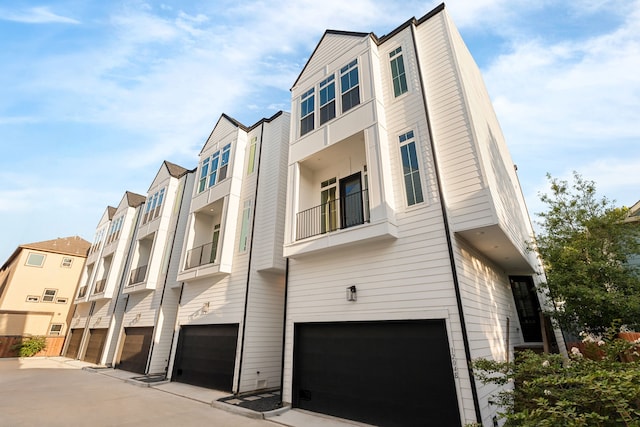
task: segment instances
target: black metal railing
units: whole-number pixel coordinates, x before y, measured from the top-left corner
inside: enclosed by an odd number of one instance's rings
[[[87,285],[80,286],[77,298],[82,298],[86,296],[87,291],[88,287]]]
[[[297,214],[296,223],[296,240],[299,240],[318,235],[362,224],[369,222],[370,218],[368,194],[367,190],[353,193],[300,212]]]
[[[134,284],[143,282],[146,276],[147,265],[143,265],[131,271],[129,285],[133,285]]]
[[[192,249],[187,251],[186,261],[185,265],[185,269],[188,269],[207,264],[215,263],[216,259],[216,246],[211,242],[206,244]]]
[[[106,279],[103,279],[96,281],[95,289],[94,290],[94,294],[96,294],[104,292],[105,287],[106,283]]]

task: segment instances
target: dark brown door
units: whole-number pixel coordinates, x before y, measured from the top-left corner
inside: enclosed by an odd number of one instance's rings
[[[142,374],[146,374],[146,367],[152,340],[153,331],[153,327],[137,327],[133,328],[125,328],[125,336],[120,361],[117,367],[119,369]]]
[[[346,228],[364,223],[361,175],[359,172],[340,180],[340,202],[341,224],[341,228]]]
[[[172,379],[175,381],[230,392],[233,386],[233,378],[235,363],[238,334],[238,324],[222,324],[218,325],[199,325],[183,326],[179,335]]]
[[[86,351],[83,360],[92,363],[98,364],[102,355],[107,334],[107,328],[101,329],[90,329],[90,333]]]
[[[77,328],[75,329],[71,329],[71,333],[69,338],[69,343],[66,350],[65,355],[67,357],[75,359],[78,357],[78,353],[80,346],[80,344],[84,330],[83,328]]]
[[[380,426],[461,426],[446,328],[444,320],[409,321],[317,323],[295,324],[294,336],[293,405],[299,408]]]

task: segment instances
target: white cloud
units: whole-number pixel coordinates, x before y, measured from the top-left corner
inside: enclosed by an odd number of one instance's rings
[[[21,11],[0,10],[0,20],[4,20],[25,23],[39,24],[50,23],[79,24],[81,22],[75,19],[59,15],[52,12],[46,7],[34,7]]]

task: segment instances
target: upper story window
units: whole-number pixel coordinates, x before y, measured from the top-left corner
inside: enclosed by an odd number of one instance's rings
[[[242,215],[242,220],[240,237],[239,250],[240,253],[246,252],[248,248],[249,244],[250,224],[251,214],[252,200],[248,198],[244,203]]]
[[[249,152],[249,159],[247,171],[247,176],[255,171],[256,158],[257,138],[258,137],[252,137],[250,141]]]
[[[121,230],[124,219],[124,215],[121,215],[121,216],[114,220],[112,222],[107,238],[107,244],[112,242],[118,239],[121,233]]]
[[[90,254],[91,254],[98,250],[103,239],[105,235],[106,229],[104,228],[97,232],[95,237],[94,242],[90,248],[89,253]]]
[[[143,224],[144,224],[156,218],[160,215],[161,208],[164,199],[165,189],[163,188],[152,195],[148,197],[144,215],[143,220]]]
[[[206,189],[211,187],[225,179],[227,175],[228,165],[230,157],[231,144],[226,144],[223,148],[224,149],[216,151],[212,156],[206,158],[202,161],[201,168],[200,178],[198,186],[198,192],[202,192]]]
[[[335,98],[335,75],[331,75],[320,83],[320,89],[319,93],[320,97],[320,125],[336,117]]]
[[[53,302],[57,294],[57,289],[45,289],[42,298],[42,302]]]
[[[423,195],[417,155],[416,150],[415,136],[413,130],[399,136],[400,149],[401,153],[403,174],[406,193],[407,203],[409,206],[423,202]]]
[[[358,68],[357,59],[351,62],[347,65],[341,68],[340,72],[342,103],[342,111],[343,113],[347,111],[360,103],[359,85]]]
[[[392,75],[392,79],[394,94],[395,98],[407,92],[408,88],[405,71],[402,52],[402,48],[400,47],[389,53]]]
[[[61,264],[61,267],[68,268],[70,268],[71,267],[73,262],[73,258],[69,257],[63,257]]]
[[[45,254],[35,253],[29,253],[26,263],[27,266],[42,267],[44,263],[46,256]]]
[[[300,107],[300,134],[301,136],[309,132],[314,129],[314,102],[315,98],[314,93],[314,89],[313,87],[301,96]]]

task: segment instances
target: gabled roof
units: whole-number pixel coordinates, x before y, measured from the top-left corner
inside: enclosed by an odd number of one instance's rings
[[[107,212],[109,221],[110,220],[112,220],[115,213],[117,209],[118,208],[116,208],[112,206],[107,206]]]
[[[390,32],[389,34],[378,37],[372,32],[368,33],[347,31],[331,30],[326,30],[298,76],[292,86],[292,88],[296,86],[301,77],[304,73],[308,65],[327,35],[337,35],[351,37],[357,37],[361,38],[369,36],[378,46],[410,25],[414,24],[416,26],[421,24],[442,11],[445,7],[445,3],[441,3],[418,20],[414,16]]]
[[[92,244],[78,236],[70,236],[72,237],[59,238],[45,241],[23,244],[18,247],[1,267],[0,270],[3,270],[17,257],[21,250],[25,249],[29,249],[59,254],[76,256],[86,258],[89,249]]]
[[[190,171],[180,166],[165,160],[163,164],[167,169],[170,175],[175,178],[180,178],[185,174]]]
[[[126,191],[125,196],[127,200],[128,206],[133,207],[137,207],[144,203],[146,201],[146,197],[132,192]]]
[[[202,153],[205,149],[211,137],[222,120],[223,118],[229,122],[234,126],[246,132],[248,132],[259,126],[263,123],[268,123],[274,120],[284,113],[281,109],[272,116],[268,118],[263,118],[258,121],[251,126],[247,126],[241,123],[227,114],[223,113],[218,120],[212,130],[199,154],[202,155]]]

